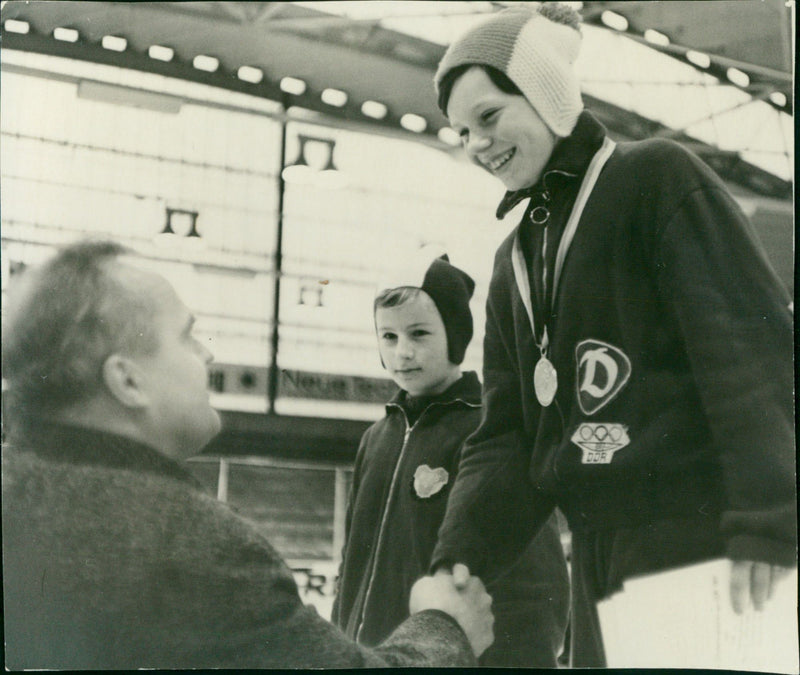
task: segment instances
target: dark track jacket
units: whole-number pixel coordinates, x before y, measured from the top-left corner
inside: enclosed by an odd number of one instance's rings
[[[488,298],[484,359],[484,416],[478,430],[467,442],[431,567],[461,561],[477,574],[502,563],[498,551],[513,559],[557,504],[563,510],[574,533],[638,527],[645,533],[661,520],[690,518],[719,540],[722,556],[796,566],[796,509],[793,403],[792,318],[788,295],[771,268],[750,224],[719,178],[695,156],[668,139],[618,144],[602,169],[565,255],[551,311],[538,304],[543,232],[527,216],[548,189],[548,288],[552,288],[560,239],[588,165],[605,141],[605,129],[585,111],[572,135],[557,145],[539,183],[531,191],[507,194],[498,211],[499,218],[518,201],[532,196],[521,223],[498,249]],[[535,323],[547,318],[550,358],[558,373],[558,392],[550,407],[541,407],[534,393],[533,372],[540,354],[522,297],[533,297]],[[649,572],[697,557],[688,541],[681,547],[650,552]],[[643,561],[627,550],[606,553],[624,562],[622,576],[643,571]],[[529,290],[519,284],[514,263],[532,270]]]
[[[401,391],[386,407],[386,415],[365,432],[358,451],[347,518],[347,533],[333,618],[348,634],[367,646],[379,643],[408,616],[409,589],[418,578],[426,573],[458,467],[462,444],[480,423],[480,383],[475,372],[469,372],[427,406],[411,427],[403,408],[406,393]],[[481,665],[555,667],[557,654],[563,643],[569,603],[569,582],[556,524],[552,519],[528,548],[521,560],[487,589],[492,594],[496,641],[481,658]],[[499,527],[516,526],[515,520]]]
[[[440,611],[425,611],[412,616],[377,649],[361,648],[300,600],[291,572],[256,527],[204,492],[182,467],[149,447],[115,435],[75,427],[45,424],[3,446],[3,575],[6,666],[11,669],[100,670],[242,668],[342,668],[388,666],[467,666],[476,664],[465,635],[455,621]]]

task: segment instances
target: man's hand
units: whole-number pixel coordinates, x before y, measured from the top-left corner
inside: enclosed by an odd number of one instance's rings
[[[786,568],[755,561],[732,561],[731,566],[730,589],[731,602],[734,610],[737,614],[741,614],[751,603],[756,610],[761,610],[772,595],[775,583],[790,571]]]
[[[463,565],[456,565],[452,573],[439,569],[434,576],[425,576],[416,581],[411,590],[409,603],[410,613],[414,614],[427,609],[435,609],[443,611],[452,616],[465,632],[474,653],[478,658],[494,641],[493,625],[494,619],[491,610],[492,598],[486,591],[485,586],[478,577],[470,576],[467,568]],[[459,587],[454,582],[456,567],[461,567],[458,577]]]

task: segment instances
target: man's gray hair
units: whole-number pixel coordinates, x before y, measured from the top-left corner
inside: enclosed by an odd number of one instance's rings
[[[7,399],[13,411],[30,413],[53,412],[90,396],[101,388],[103,365],[108,356],[119,350],[147,351],[155,349],[158,340],[153,329],[153,308],[147,297],[122,283],[113,264],[121,256],[136,255],[133,251],[113,241],[82,241],[65,247],[43,265],[26,270],[13,283],[3,316],[2,366],[4,378],[8,384]]]

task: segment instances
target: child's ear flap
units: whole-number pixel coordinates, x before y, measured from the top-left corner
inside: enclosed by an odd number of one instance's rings
[[[114,398],[123,405],[132,408],[140,408],[148,405],[149,399],[143,386],[145,381],[141,369],[133,360],[116,353],[109,356],[105,361],[102,368],[102,379],[107,389]]]

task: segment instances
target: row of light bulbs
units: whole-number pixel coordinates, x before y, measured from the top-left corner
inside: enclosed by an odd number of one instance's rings
[[[611,10],[606,10],[600,16],[601,24],[619,32],[629,32],[630,25],[625,16]],[[429,126],[425,117],[412,113],[406,113],[400,117],[399,123],[403,128],[414,133],[424,133]],[[378,101],[368,100],[363,102],[360,109],[363,115],[379,121],[385,119],[389,113],[388,106]],[[344,107],[350,98],[345,91],[333,88],[325,88],[320,95],[322,102],[333,107]],[[301,79],[288,76],[279,81],[281,91],[294,96],[302,96],[307,90],[307,83]],[[240,80],[258,85],[264,78],[264,73],[260,68],[245,65],[238,67],[237,76]],[[725,74],[730,83],[746,90],[751,84],[750,76],[739,68],[731,66],[726,69]],[[694,66],[704,70],[710,68],[713,61],[708,54],[695,50],[689,49],[684,52],[685,59]],[[216,57],[202,54],[195,56],[192,62],[193,67],[202,71],[212,73],[219,69],[220,63]],[[123,36],[107,35],[101,39],[101,46],[109,51],[124,52],[129,42]],[[645,41],[657,47],[669,47],[671,42],[668,36],[654,29],[646,29],[642,36]],[[148,49],[149,58],[169,63],[174,57],[174,49],[161,45],[151,45]],[[79,41],[80,35],[76,28],[56,27],[53,32],[53,39],[73,43]],[[21,20],[9,19],[4,22],[5,31],[21,34],[30,33],[30,23]],[[460,144],[459,136],[447,126],[443,126],[436,135],[444,143],[454,147]],[[779,108],[786,108],[788,101],[784,93],[775,90],[769,94],[769,100]]]
[[[627,32],[630,26],[626,17],[611,10],[605,10],[600,16],[600,21],[607,27],[620,32]],[[695,50],[689,49],[684,52],[685,59],[696,67],[704,70],[710,68],[712,64],[712,58],[708,54]],[[725,73],[729,82],[743,89],[747,89],[751,84],[750,76],[739,68],[733,67],[728,67]],[[643,39],[656,47],[669,47],[671,42],[668,36],[653,29],[648,29],[643,32]],[[772,91],[769,96],[771,102],[781,108],[785,108],[788,102],[785,94],[779,91]]]
[[[365,100],[359,108],[364,116],[380,121],[389,115],[389,108],[379,101]],[[402,127],[414,133],[424,133],[428,127],[428,122],[424,117],[413,113],[406,113],[400,117],[399,122]],[[299,78],[287,76],[278,83],[281,91],[294,96],[301,96],[307,91],[307,83]],[[322,102],[333,107],[344,107],[349,99],[347,92],[333,88],[325,88],[320,95]],[[193,57],[192,64],[195,69],[211,73],[216,72],[221,65],[218,58],[208,55],[200,54]],[[259,68],[247,65],[238,67],[237,76],[240,80],[258,85],[264,78],[264,72]],[[121,53],[127,49],[128,41],[124,37],[112,35],[104,35],[99,43],[104,49]],[[173,48],[162,45],[151,45],[147,52],[150,58],[164,62],[171,62],[175,55]],[[60,41],[74,43],[80,39],[80,32],[74,28],[56,27],[53,32],[53,38]],[[25,20],[8,19],[3,24],[6,31],[19,34],[29,34],[31,25]],[[453,139],[448,130],[440,134],[440,139],[448,144],[457,145],[459,139]]]

